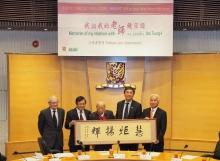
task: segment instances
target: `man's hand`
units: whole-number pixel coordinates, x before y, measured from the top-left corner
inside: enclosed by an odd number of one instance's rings
[[[159,142],[159,140],[157,140],[153,143],[156,144],[160,143]]]
[[[73,120],[68,124],[73,125],[77,124],[76,123],[76,122],[77,121]]]

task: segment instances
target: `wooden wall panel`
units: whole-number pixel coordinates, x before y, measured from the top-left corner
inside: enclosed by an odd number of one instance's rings
[[[6,145],[6,150],[7,160],[11,161],[12,160],[19,159],[22,157],[18,154],[19,155],[13,155],[14,151],[21,152],[26,152],[31,151],[34,153],[22,154],[24,157],[30,157],[35,156],[35,153],[33,152],[38,152],[40,151],[37,141],[17,141],[15,142],[8,142]]]
[[[37,123],[38,115],[41,109],[48,107],[48,99],[50,95],[57,95],[59,99],[61,95],[60,76],[60,66],[59,59],[55,56],[17,55],[8,55],[9,61],[8,60],[9,69],[8,73],[9,79],[9,117],[9,136],[9,141],[30,140],[35,140],[39,135],[37,127]]]
[[[218,54],[177,54],[173,56],[173,65],[174,71],[211,71],[220,70],[219,61],[220,63],[220,55]]]
[[[88,81],[87,70],[86,58],[84,57],[62,57],[61,60],[62,68],[61,66],[62,78],[62,100],[63,104],[62,105],[66,108],[64,109],[69,110],[76,107],[75,101],[76,97],[80,96],[80,95],[85,97],[87,101],[86,109],[91,110],[90,94]]]
[[[124,99],[123,88],[115,89],[110,88],[100,89],[96,89],[95,86],[97,85],[101,85],[102,83],[106,83],[107,73],[106,68],[106,64],[107,62],[111,62],[113,58],[111,57],[88,57],[87,59],[88,71],[88,75],[90,88],[92,105],[92,111],[96,111],[96,105],[97,101],[104,101],[106,104],[106,109],[112,110],[115,115],[116,111],[116,107],[117,103],[118,102]],[[116,62],[126,62],[125,68],[125,78],[126,78],[125,82],[128,83],[136,85],[136,92],[134,98],[136,101],[141,102],[142,86],[143,82],[144,68],[144,58],[137,58],[129,57],[127,58],[117,60],[117,59],[113,61]]]
[[[12,152],[15,151],[25,152],[26,151],[40,151],[36,141],[40,135],[37,128],[38,116],[41,110],[48,107],[48,99],[51,95],[55,95],[59,98],[61,98],[61,93],[60,70],[60,60],[58,56],[52,55],[8,55],[8,85],[9,91],[8,95],[9,99],[9,141],[6,145],[6,153],[8,160],[19,156],[12,156]],[[60,105],[62,105],[61,99],[60,100]]]
[[[61,57],[61,61],[62,67],[61,66],[62,78],[62,106],[65,110],[65,112],[66,112],[76,107],[75,101],[76,97],[80,96],[80,95],[85,97],[87,101],[86,108],[86,109],[91,110],[91,106],[90,95],[88,80],[87,75],[87,68],[86,61],[85,57],[75,57],[71,56],[73,57]],[[66,142],[67,142],[66,146],[68,147],[68,140],[70,131],[64,128],[64,137]],[[65,148],[68,149],[70,148]]]
[[[219,86],[220,78],[220,55],[216,54],[196,54],[194,55],[174,55],[174,59],[173,66],[174,69],[173,74],[173,86],[172,91],[173,95],[172,100],[172,128],[172,138],[175,139],[176,138],[184,140],[192,140],[196,139],[200,141],[200,143],[195,144],[193,148],[195,148],[199,150],[204,149],[212,151],[214,150],[213,146],[206,146],[208,145],[201,146],[201,142],[205,143],[207,141],[214,141],[218,140],[217,134],[219,130],[220,124],[219,119],[220,107],[219,109],[220,100],[218,99],[220,96],[220,84]]]
[[[95,86],[106,82],[107,73],[106,70],[106,63],[110,61],[126,63],[126,83],[136,84],[137,88],[134,99],[142,103],[143,108],[149,107],[149,97],[151,93],[156,93],[160,95],[161,99],[159,106],[167,111],[168,123],[165,139],[165,149],[182,149],[185,144],[189,144],[189,149],[196,150],[213,151],[218,138],[217,134],[219,130],[220,122],[218,121],[220,109],[218,106],[220,103],[219,97],[220,85],[220,54],[181,54],[170,57],[78,57],[59,57],[55,55],[8,55],[9,99],[9,141],[6,145],[6,154],[8,155],[15,150],[20,151],[32,151],[32,147],[28,150],[27,147],[31,146],[36,147],[36,139],[39,135],[37,127],[37,118],[40,110],[48,107],[47,100],[50,95],[55,94],[60,98],[60,105],[67,111],[75,107],[75,98],[82,94],[87,100],[87,104],[86,108],[92,111],[96,110],[95,106],[97,101],[102,100],[106,102],[107,109],[111,110],[115,113],[116,107],[116,103],[124,98],[123,93],[123,89],[113,89],[109,88],[96,90]],[[68,149],[67,141],[68,143],[69,130],[64,129],[64,138],[65,144],[64,149]]]

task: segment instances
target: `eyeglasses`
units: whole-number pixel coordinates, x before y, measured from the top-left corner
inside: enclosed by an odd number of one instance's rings
[[[51,104],[58,104],[60,102],[48,102]]]

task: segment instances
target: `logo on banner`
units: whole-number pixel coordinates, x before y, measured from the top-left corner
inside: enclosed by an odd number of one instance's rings
[[[125,63],[121,62],[108,62],[106,63],[107,79],[106,77],[107,83],[104,83],[100,85],[96,85],[96,88],[106,88],[104,87],[113,88],[119,88],[132,86],[130,87],[135,88],[137,87],[134,85],[128,84],[130,83],[125,83]]]
[[[65,51],[66,51],[66,47],[62,47],[62,50]]]

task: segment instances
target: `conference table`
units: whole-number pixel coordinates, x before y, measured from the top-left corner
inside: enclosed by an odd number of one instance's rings
[[[117,161],[127,161],[144,160],[148,160],[146,159],[140,159],[140,154],[143,152],[139,151],[114,151],[114,154],[125,154],[125,158],[109,158],[108,152],[102,152],[92,151],[88,151],[90,152],[86,152],[86,156],[87,155],[89,155],[89,160],[94,161],[108,161],[112,160]],[[166,153],[168,152],[159,153],[151,152],[151,155],[153,155],[151,160],[154,161],[179,161],[177,160],[172,160],[173,156],[174,158],[174,153]],[[182,156],[182,161],[205,161],[203,157],[197,156],[198,157],[193,156],[191,157],[195,157],[190,159],[188,157],[187,159],[184,157],[189,156],[190,158],[190,155],[184,154]],[[78,156],[77,152],[73,152],[74,156],[70,157],[63,157],[59,159],[62,161],[76,161],[78,160]],[[45,155],[43,159],[40,160],[42,161],[49,161],[50,159],[54,159],[53,156],[49,155]],[[206,161],[209,161],[209,158],[206,158]],[[13,161],[19,161],[19,159],[15,160]],[[85,154],[83,151],[82,155],[84,155]],[[211,159],[211,161],[215,160],[216,159]],[[179,156],[180,158],[180,153]],[[27,160],[29,160],[28,158]],[[159,156],[156,156],[157,155]]]

